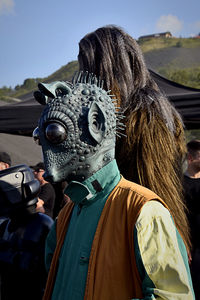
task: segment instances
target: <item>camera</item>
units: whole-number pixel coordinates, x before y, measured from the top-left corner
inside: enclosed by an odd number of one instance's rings
[[[31,207],[35,206],[37,201],[37,196],[40,190],[40,183],[36,180],[32,171],[27,165],[21,164],[8,168],[4,170],[0,171],[0,217],[10,217],[17,212],[21,210],[27,209],[27,210]]]

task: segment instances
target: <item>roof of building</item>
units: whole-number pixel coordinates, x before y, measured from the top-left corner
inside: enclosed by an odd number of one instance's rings
[[[166,31],[168,32],[156,33],[148,35],[140,36],[139,39],[146,38],[158,37],[162,36],[166,36],[167,35],[172,36],[171,32],[170,31]]]

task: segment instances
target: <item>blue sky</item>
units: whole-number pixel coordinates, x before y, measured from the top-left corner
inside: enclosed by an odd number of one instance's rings
[[[188,37],[196,35],[200,32],[200,0],[192,0],[188,1],[180,0],[101,0],[99,1],[91,0],[0,0],[0,87],[6,86],[10,87],[14,87],[18,84],[23,84],[24,80],[28,78],[44,77],[48,76],[70,61],[77,59],[79,40],[86,34],[104,25],[113,24],[120,26],[137,40],[138,36],[160,32],[169,31],[175,36]]]

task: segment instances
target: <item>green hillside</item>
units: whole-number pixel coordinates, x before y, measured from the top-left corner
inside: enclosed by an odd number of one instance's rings
[[[149,39],[145,39],[139,40],[139,43],[144,55],[146,63],[149,69],[151,69],[157,72],[163,76],[171,80],[179,83],[184,85],[196,88],[200,88],[200,38],[153,38]]]
[[[0,100],[7,101],[12,101],[13,97],[15,99],[17,98],[23,100],[29,99],[32,95],[34,90],[38,89],[37,88],[38,83],[41,82],[47,83],[58,80],[63,80],[70,81],[72,78],[75,72],[78,71],[78,63],[77,61],[73,61],[66,64],[68,65],[63,66],[58,70],[49,76],[44,78],[31,78],[25,79],[23,84],[21,85],[17,85],[14,89],[10,89],[6,87],[2,88],[0,88]]]
[[[149,38],[139,39],[138,42],[143,51],[143,53],[147,53],[147,52],[155,50],[174,47],[180,48],[180,47],[192,49],[193,48],[200,47],[200,39],[196,38],[177,38],[171,37],[173,38],[158,37],[160,38]]]
[[[159,38],[151,38],[139,39],[138,42],[143,52],[148,68],[157,72],[169,79],[187,86],[198,88],[200,88],[200,38],[167,38],[161,37]],[[6,101],[11,101],[17,98],[23,100],[28,99],[32,93],[37,87],[38,82],[51,82],[57,80],[71,80],[73,75],[78,69],[78,61],[73,61],[63,66],[52,74],[45,78],[31,78],[25,79],[22,85],[18,85],[13,89],[5,87],[0,89],[0,99]]]

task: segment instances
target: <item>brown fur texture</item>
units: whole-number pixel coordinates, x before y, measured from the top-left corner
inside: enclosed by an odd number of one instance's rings
[[[183,200],[182,173],[182,164],[186,151],[185,139],[183,125],[180,115],[161,92],[156,84],[151,77],[148,71],[140,48],[134,39],[120,28],[116,26],[111,25],[100,28],[84,37],[79,44],[79,62],[80,70],[87,71],[96,75],[104,80],[104,88],[113,92],[118,100],[118,104],[122,109],[126,117],[124,121],[126,125],[126,132],[127,138],[123,137],[117,139],[116,148],[116,158],[120,171],[125,178],[140,184],[150,189],[156,193],[165,201],[184,240],[189,252],[190,246],[189,229]]]

